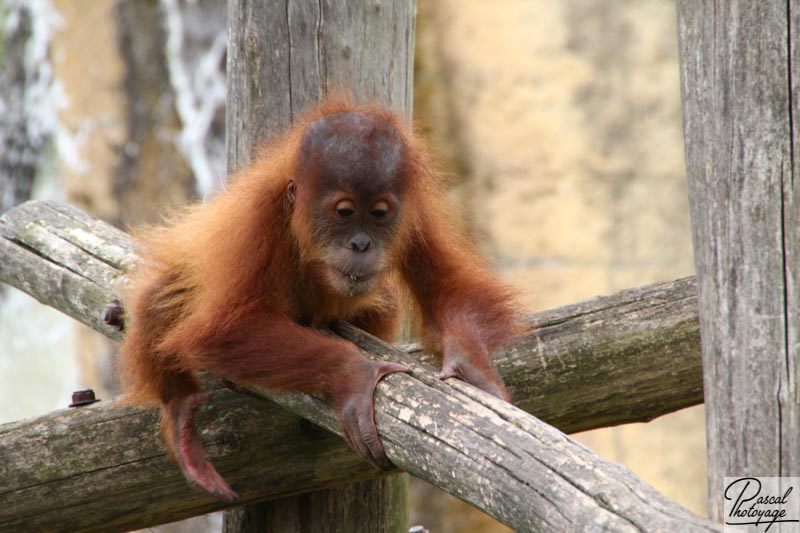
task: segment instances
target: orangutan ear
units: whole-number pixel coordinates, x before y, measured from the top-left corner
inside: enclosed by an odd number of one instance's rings
[[[287,196],[289,200],[292,204],[294,204],[296,200],[296,185],[293,180],[290,180],[288,185],[287,188]]]

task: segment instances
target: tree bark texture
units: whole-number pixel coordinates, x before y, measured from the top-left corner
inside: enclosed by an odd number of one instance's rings
[[[710,510],[713,517],[722,519],[724,476],[800,476],[800,404],[797,385],[800,348],[800,203],[800,178],[795,157],[798,152],[800,41],[800,7],[790,0],[700,2],[678,1],[683,109],[695,258],[698,277],[707,420]]]
[[[414,31],[416,8],[414,0],[362,0],[351,2],[324,0],[317,2],[293,2],[286,0],[259,0],[251,2],[228,2],[229,45],[228,56],[227,152],[229,170],[236,170],[249,162],[254,146],[285,128],[294,117],[332,92],[345,91],[360,101],[373,100],[387,105],[410,118],[412,108],[413,86]]]
[[[331,489],[305,493],[269,501],[269,505],[255,504],[259,512],[248,512],[246,507],[229,510],[225,514],[224,529],[250,533],[259,533],[275,531],[290,531],[332,533],[348,531],[363,532],[392,531],[387,525],[396,524],[398,532],[406,533],[407,528],[400,530],[397,515],[407,516],[408,475],[395,473],[374,479],[356,482]],[[325,513],[309,511],[320,508],[327,509]],[[386,493],[396,495],[395,499],[385,498]],[[338,497],[333,498],[330,493],[338,493]],[[338,521],[332,520],[331,516],[338,517]]]

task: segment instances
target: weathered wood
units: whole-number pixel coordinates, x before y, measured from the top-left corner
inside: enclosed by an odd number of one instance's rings
[[[111,299],[121,297],[120,290],[125,282],[124,271],[135,264],[136,256],[133,250],[133,241],[129,235],[70,206],[56,202],[30,202],[5,213],[0,219],[0,258],[1,280],[31,295],[41,302],[51,306],[103,333],[117,340],[122,338],[120,333],[112,331],[102,322],[99,310]]]
[[[460,382],[441,382],[429,367],[366,335],[343,325],[338,330],[372,355],[404,360],[415,374],[391,376],[379,386],[376,398],[378,427],[390,456],[399,466],[483,508],[502,521],[522,531],[607,524],[614,528],[639,522],[646,529],[703,529],[709,525],[664,499],[619,466],[597,459],[590,451],[533,418]],[[223,507],[203,494],[177,491],[181,476],[160,451],[156,458],[151,449],[136,450],[142,435],[155,440],[154,413],[147,423],[134,423],[123,413],[101,405],[66,414],[82,425],[82,417],[99,409],[110,409],[104,435],[73,429],[56,415],[2,427],[0,441],[8,467],[0,493],[5,502],[15,494],[23,495],[15,506],[0,506],[0,524],[55,519],[45,512],[56,489],[63,506],[81,510],[94,527],[102,530],[109,518],[132,521],[126,527],[141,527]],[[590,340],[597,338],[604,354],[599,362],[614,357],[614,331],[620,331],[618,356],[624,360],[607,378],[609,387],[626,387],[621,374],[649,364],[649,372],[633,381],[647,397],[664,382],[658,367],[672,368],[664,358],[635,355],[635,340],[648,339],[658,331],[654,317],[670,309],[687,316],[676,322],[679,334],[664,336],[664,342],[643,342],[647,351],[689,345],[691,315],[690,280],[678,281],[675,297],[666,285],[622,294],[621,298],[599,299],[534,316],[530,323],[541,327],[502,355],[505,377],[517,398],[543,408],[547,399],[538,395],[536,383],[513,379],[517,373],[545,382],[548,387],[566,386],[576,394],[561,394],[549,408],[552,417],[561,420],[587,409],[607,424],[618,390],[611,388],[597,394],[583,394],[587,382],[599,387],[592,364],[566,358],[558,339],[590,356]],[[309,456],[261,455],[258,468],[246,460],[255,456],[215,445],[214,435],[230,435],[215,442],[257,443],[266,452],[279,445],[259,435],[258,428],[267,426],[287,450],[309,445],[305,436],[271,430],[284,424],[268,422],[242,429],[237,412],[235,404],[219,406],[215,395],[205,417],[201,425],[215,461],[237,490],[255,485],[242,496],[254,499],[317,488],[333,480],[346,481],[377,472],[356,473],[341,460],[328,459],[331,452],[316,451],[312,472],[323,471],[329,477],[319,482],[319,474],[303,475]],[[88,255],[97,254],[97,262],[77,258],[59,234],[69,229],[66,221],[52,231],[59,246],[41,244],[49,216],[72,218],[80,228],[89,223],[88,216],[72,208],[34,201],[0,216],[0,254],[26,259],[0,262],[0,279],[14,281],[20,277],[9,273],[24,261],[29,273],[22,288],[45,298],[51,293],[37,284],[35,273],[64,270],[75,276],[77,285],[90,283],[88,269],[100,263],[126,265],[133,259],[124,234],[106,225],[97,231],[114,243],[110,258],[101,244],[79,241]],[[278,402],[327,427],[335,427],[332,411],[322,402],[308,396],[270,393]],[[65,434],[78,439],[54,454],[22,446],[12,448],[3,442],[40,442],[44,448]],[[148,512],[130,514],[113,504],[132,493],[148,494],[147,503],[138,497],[133,500]],[[666,396],[696,396],[696,385],[680,389],[677,382]],[[109,479],[115,468],[132,468],[134,489],[124,483],[129,475]],[[24,241],[32,225],[43,252],[37,253]],[[649,416],[646,403],[622,417]],[[104,463],[109,448],[122,451],[124,457]],[[644,306],[627,299],[642,294],[650,295]],[[592,424],[583,416],[575,426],[584,429]],[[122,274],[105,274],[106,278],[119,284]],[[593,409],[599,398],[605,398],[606,409]],[[54,464],[71,468],[68,474],[54,469]],[[52,276],[43,280],[44,285],[64,279]],[[108,287],[103,301],[118,295]],[[88,496],[74,487],[93,487]],[[58,263],[73,260],[72,271]],[[57,490],[66,479],[70,490]],[[639,319],[645,328],[634,335]],[[277,482],[257,468],[274,473]],[[284,467],[293,471],[287,482]],[[98,309],[89,313],[90,322]]]
[[[611,296],[600,297],[528,316],[529,332],[508,349],[495,354],[496,362],[517,406],[568,433],[632,422],[642,422],[702,402],[702,373],[700,361],[695,279],[686,278],[623,291]]]
[[[407,515],[408,511],[407,502],[408,474],[393,474],[371,480],[353,483],[323,491],[311,492],[269,501],[271,505],[255,504],[259,509],[258,513],[247,512],[242,508],[226,511],[223,530],[232,530],[244,533],[283,532],[297,531],[323,533],[334,533],[343,531],[405,533],[407,518],[400,524],[396,517],[400,514]],[[331,507],[327,513],[315,513],[310,511],[326,506]],[[346,521],[332,521],[331,516],[346,517]],[[393,500],[386,498],[383,494],[394,494],[398,498]],[[331,498],[329,492],[339,492],[339,498]],[[387,524],[398,526],[393,529],[386,528]],[[351,530],[346,527],[356,524]]]
[[[393,0],[353,2],[294,2],[286,0],[260,0],[246,2],[228,1],[228,35],[226,144],[229,174],[251,162],[254,144],[268,139],[290,124],[297,114],[316,103],[338,85],[344,86],[355,99],[380,101],[411,118],[413,75],[415,0]],[[311,498],[302,496],[296,501],[267,502],[250,508],[246,517],[241,510],[225,522],[225,533],[238,533],[246,530],[241,524],[271,522],[275,530],[290,531],[295,523],[304,522],[308,531],[324,531],[310,525],[332,523],[341,531],[407,531],[407,510],[399,509],[395,503],[406,500],[405,484],[376,481],[316,494]],[[355,509],[365,506],[370,483],[374,483],[372,494],[367,499],[374,509]],[[386,513],[386,509],[397,509],[394,515]],[[302,514],[289,516],[291,509]]]
[[[517,531],[580,531],[593,529],[615,531],[721,531],[720,525],[696,516],[663,496],[622,466],[602,459],[583,445],[519,409],[458,380],[441,381],[431,367],[367,334],[347,324],[338,324],[336,331],[374,357],[399,361],[409,367],[411,374],[392,374],[379,383],[375,396],[376,423],[388,457],[399,467],[476,506]],[[271,398],[301,416],[333,431],[338,431],[332,411],[311,396],[269,392]]]
[[[799,476],[800,470],[800,402],[798,398],[798,365],[800,361],[800,203],[800,182],[797,162],[800,80],[800,9],[790,0],[698,2],[684,0],[678,1],[684,127],[696,269],[698,276],[707,419],[710,515],[722,520],[724,476]]]
[[[513,345],[494,356],[516,405],[568,433],[649,419],[702,402],[702,376],[694,277],[638,288],[530,315],[528,332]],[[0,217],[0,279],[119,341],[121,334],[101,322],[98,314],[104,303],[121,296],[124,270],[136,260],[129,235],[92,218],[71,206],[50,202],[29,202]],[[91,305],[73,299],[91,297]]]
[[[226,505],[204,492],[191,488],[158,439],[159,413],[157,409],[114,406],[109,400],[91,406],[57,411],[45,416],[0,426],[0,531],[129,531],[224,509]],[[215,389],[208,406],[201,409],[198,422],[206,449],[211,459],[240,494],[242,503],[322,489],[347,481],[370,478],[381,474],[355,455],[340,438],[312,436],[301,427],[301,419],[267,400],[251,398],[225,389]]]
[[[228,2],[229,45],[228,56],[227,152],[229,169],[236,169],[249,162],[254,144],[268,138],[287,126],[288,121],[331,92],[346,88],[357,99],[379,101],[410,117],[412,108],[415,2],[411,0],[344,2],[291,2],[287,0],[260,0],[249,2]]]

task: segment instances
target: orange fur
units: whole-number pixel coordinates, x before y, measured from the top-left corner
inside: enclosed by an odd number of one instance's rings
[[[409,127],[383,106],[369,105],[356,106],[343,97],[327,99],[265,148],[255,162],[232,177],[229,186],[209,203],[191,207],[171,216],[165,226],[146,229],[140,236],[142,262],[133,277],[127,302],[128,332],[122,346],[123,377],[129,402],[157,402],[164,405],[164,434],[171,448],[181,450],[176,454],[188,478],[211,491],[228,495],[225,483],[196,467],[207,463],[197,445],[190,418],[200,401],[181,407],[200,390],[195,373],[203,368],[226,378],[278,389],[288,389],[329,395],[345,426],[350,409],[359,409],[357,417],[371,416],[371,391],[382,375],[402,368],[365,361],[354,345],[321,335],[309,327],[345,319],[389,341],[396,330],[403,295],[417,304],[425,324],[427,344],[443,354],[443,377],[458,376],[501,396],[506,393],[488,355],[517,332],[518,319],[510,290],[496,280],[471,244],[454,230],[449,209],[428,150]],[[301,141],[310,124],[324,116],[358,112],[397,132],[403,147],[402,169],[405,182],[400,223],[390,243],[376,289],[354,297],[331,293],[321,280],[320,268],[326,263],[314,241],[319,225],[312,201],[291,202],[286,189],[297,174]],[[365,451],[361,436],[347,433],[349,442],[367,457],[381,454],[380,448]],[[369,405],[354,404],[354,394],[369,394]],[[184,426],[188,436],[179,436]]]

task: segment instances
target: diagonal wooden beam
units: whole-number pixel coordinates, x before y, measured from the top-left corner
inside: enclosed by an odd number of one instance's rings
[[[337,330],[372,356],[404,361],[413,373],[386,377],[376,392],[376,421],[389,456],[398,466],[479,507],[518,531],[581,529],[601,526],[613,529],[718,530],[718,526],[694,515],[667,499],[619,465],[602,460],[586,448],[523,411],[460,382],[439,380],[429,365],[346,325]],[[648,403],[662,398],[671,407],[699,402],[701,388],[684,384],[693,374],[691,361],[674,369],[669,364],[687,350],[698,360],[691,280],[682,280],[671,286],[650,287],[533,316],[529,335],[500,356],[500,367],[520,404],[545,411],[569,430],[592,428],[592,416],[604,423],[653,418],[665,410]],[[155,411],[97,405],[73,412],[62,412],[0,427],[0,448],[17,452],[4,457],[0,473],[0,524],[106,530],[141,527],[221,508],[222,504],[187,488],[155,440]],[[12,210],[0,217],[0,278],[108,334],[114,336],[97,318],[99,308],[116,294],[124,278],[123,269],[136,262],[127,236],[66,205],[37,201]],[[246,500],[261,499],[376,475],[335,439],[312,440],[297,428],[297,420],[263,401],[217,390],[201,424],[213,459]],[[258,391],[281,405],[334,432],[339,431],[329,407],[321,400],[305,395]],[[651,399],[632,408],[619,404],[620,419],[612,415],[620,394],[629,401],[626,382]],[[648,369],[640,379],[634,365]],[[121,431],[121,419],[133,432]],[[47,505],[62,512],[47,514]]]

